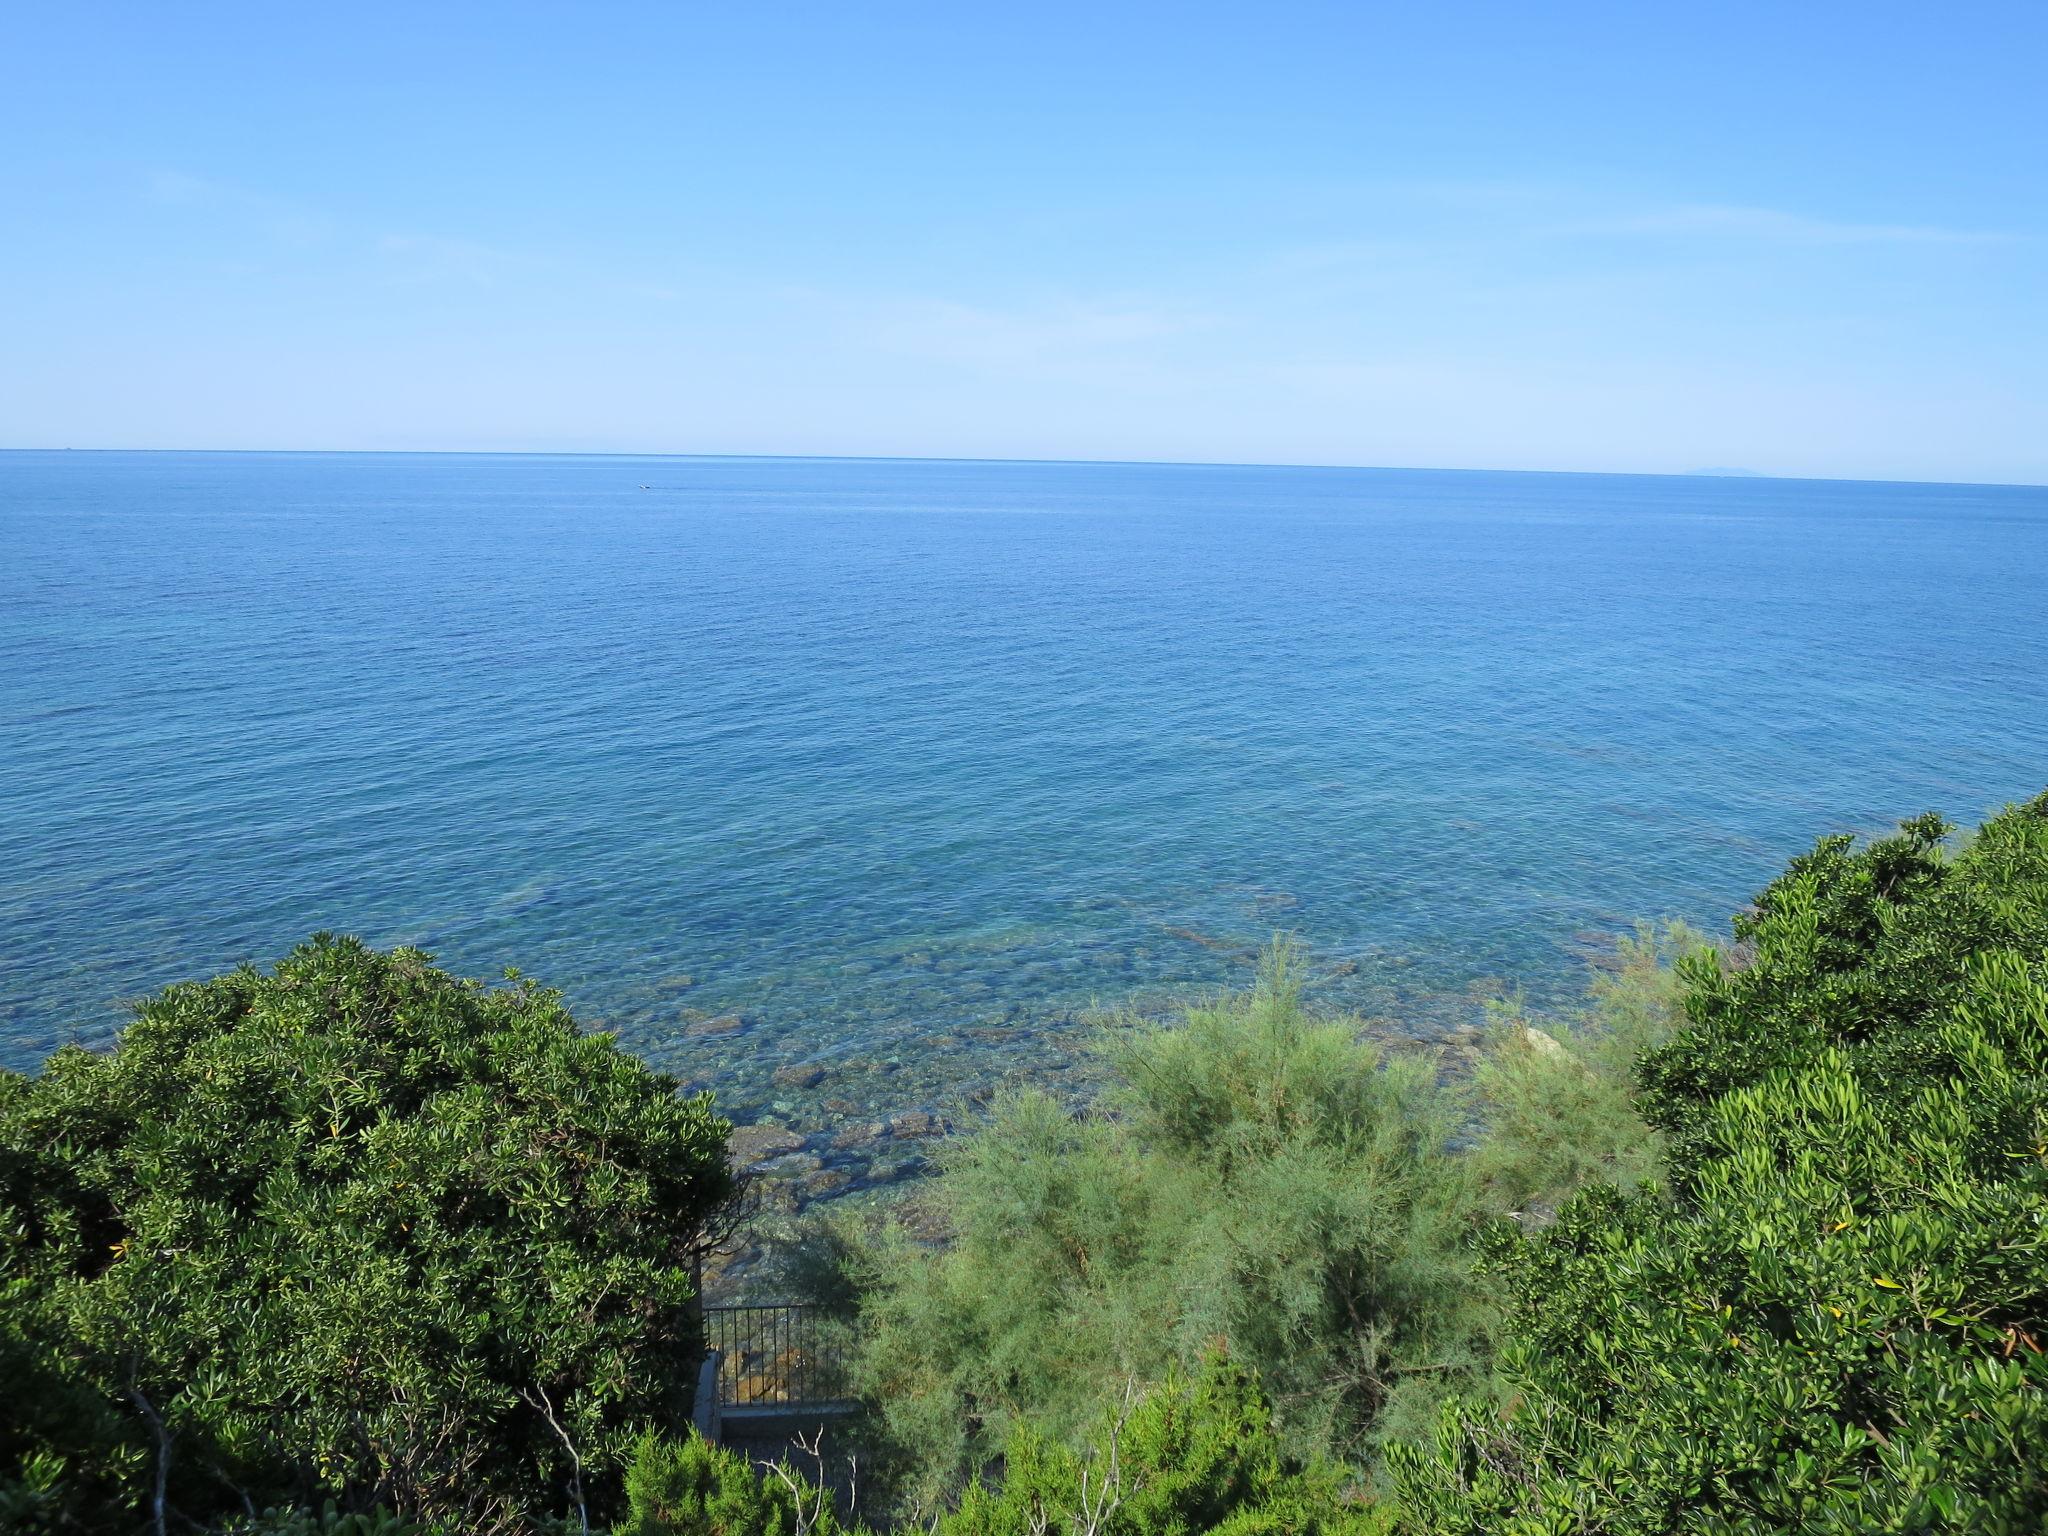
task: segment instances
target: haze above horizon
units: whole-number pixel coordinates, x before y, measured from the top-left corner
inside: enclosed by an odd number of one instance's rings
[[[620,452],[1324,464],[1685,473],[1707,464],[1824,478],[2048,482],[2048,126],[2031,77],[2048,48],[2048,10],[2028,4],[1849,5],[1686,12],[1612,5],[1335,6],[1040,8],[1004,16],[904,4],[864,8],[359,6],[330,16],[230,4],[177,13],[136,5],[17,15],[0,178],[10,237],[0,244],[0,446]]]

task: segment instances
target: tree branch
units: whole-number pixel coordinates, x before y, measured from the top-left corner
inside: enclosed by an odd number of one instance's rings
[[[576,1504],[582,1536],[591,1536],[581,1476],[581,1459],[567,1433],[557,1418],[544,1389],[537,1386],[531,1391],[523,1391],[522,1395],[529,1404],[539,1409],[564,1446],[572,1462],[572,1474],[569,1487]]]

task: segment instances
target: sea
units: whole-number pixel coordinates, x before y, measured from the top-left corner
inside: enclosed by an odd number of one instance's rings
[[[755,1122],[955,1114],[1000,1081],[1075,1081],[1093,1028],[1241,986],[1276,935],[1301,946],[1312,1003],[1424,1044],[1470,1027],[1491,996],[1567,1010],[1633,923],[1674,917],[1723,935],[1731,916],[1812,840],[1935,810],[1962,824],[2048,788],[2048,489],[1768,479],[1116,464],[602,456],[13,452],[0,454],[0,1066],[28,1072],[61,1043],[108,1047],[136,999],[177,980],[274,960],[317,930],[422,947],[464,975],[519,970],[561,990],[579,1018]]]

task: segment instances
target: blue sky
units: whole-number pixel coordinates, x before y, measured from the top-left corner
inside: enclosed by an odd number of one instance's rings
[[[1805,475],[2048,482],[2048,4],[1715,4],[844,5],[54,5],[12,8],[0,69],[0,445],[19,446],[445,448],[1157,459],[1675,471],[1717,465]]]

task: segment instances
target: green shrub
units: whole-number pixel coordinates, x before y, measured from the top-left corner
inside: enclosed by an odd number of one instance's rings
[[[649,1431],[638,1440],[626,1475],[627,1519],[615,1528],[615,1536],[833,1536],[840,1528],[830,1494],[787,1465],[765,1476],[735,1451],[708,1444],[693,1432],[677,1441]]]
[[[1588,1007],[1577,1018],[1533,1020],[1510,1001],[1492,1005],[1493,1027],[1473,1076],[1475,1114],[1484,1130],[1471,1150],[1474,1169],[1497,1207],[1535,1220],[1549,1216],[1572,1191],[1600,1181],[1626,1188],[1662,1177],[1662,1140],[1642,1117],[1634,1075],[1637,1059],[1667,1041],[1684,1019],[1675,961],[1706,946],[1703,936],[1675,922],[1658,928],[1640,924],[1633,935],[1619,938],[1614,969],[1595,971]]]
[[[1737,955],[1684,960],[1687,1027],[1642,1063],[1642,1103],[1669,1143],[1668,1194],[1590,1191],[1539,1235],[1497,1232],[1492,1256],[1515,1297],[1501,1371],[1514,1393],[1504,1412],[1469,1404],[1446,1411],[1433,1446],[1392,1449],[1398,1484],[1416,1530],[1504,1536],[1559,1532],[2040,1532],[2048,1520],[2048,1070],[2048,796],[1990,821],[1961,856],[1943,856],[1941,823],[1927,817],[1865,850],[1831,838],[1789,868],[1737,925]]]
[[[1284,1455],[1268,1403],[1248,1371],[1214,1356],[1190,1376],[1171,1369],[1161,1385],[1142,1395],[1131,1385],[1073,1447],[1023,1422],[1011,1429],[992,1480],[970,1482],[955,1506],[923,1514],[913,1523],[935,1536],[1188,1536],[1212,1531],[1238,1536],[1378,1536],[1387,1529],[1385,1510],[1359,1499],[1341,1474],[1326,1466],[1303,1466]],[[837,1536],[843,1531],[829,1495],[787,1465],[753,1467],[737,1454],[697,1439],[669,1440],[651,1433],[639,1442],[626,1480],[631,1512],[613,1536]]]
[[[448,977],[417,951],[380,952],[322,935],[264,974],[248,968],[149,999],[109,1055],[60,1050],[36,1079],[0,1074],[0,1276],[11,1311],[1,1337],[64,1387],[75,1413],[0,1393],[0,1489],[20,1496],[59,1456],[70,1517],[93,1529],[138,1525],[156,1468],[167,1470],[169,1505],[197,1522],[260,1505],[388,1508],[473,1532],[509,1529],[574,1503],[575,1450],[590,1503],[602,1505],[639,1426],[687,1415],[695,1349],[691,1262],[703,1222],[728,1193],[725,1121],[599,1036],[580,1033],[554,993],[522,982],[494,989]]]
[[[447,1528],[434,1528],[398,1517],[385,1510],[343,1513],[330,1500],[318,1511],[303,1509],[273,1509],[254,1516],[230,1520],[221,1528],[222,1536],[443,1536]]]
[[[110,1509],[133,1505],[129,1495],[144,1484],[148,1457],[132,1413],[124,1413],[72,1369],[61,1354],[50,1349],[37,1324],[41,1308],[35,1285],[25,1277],[0,1282],[0,1532],[28,1536],[92,1530]],[[0,1264],[22,1234],[11,1232],[0,1238]],[[0,1191],[16,1186],[22,1168],[16,1159],[15,1179],[0,1172]],[[0,1119],[5,1117],[10,1084],[0,1079]]]
[[[1131,1387],[1107,1411],[1079,1450],[1024,1423],[1013,1429],[1003,1455],[1000,1481],[971,1483],[956,1508],[937,1521],[937,1536],[1043,1536],[1047,1531],[1083,1536],[1178,1536],[1182,1533],[1226,1532],[1238,1536],[1373,1536],[1385,1529],[1384,1511],[1354,1496],[1343,1477],[1326,1466],[1302,1466],[1284,1455],[1267,1400],[1250,1372],[1221,1357],[1211,1357],[1191,1377],[1171,1368],[1162,1384],[1140,1398]]]
[[[1392,1402],[1436,1393],[1479,1361],[1486,1311],[1473,1294],[1462,1244],[1476,1208],[1477,1186],[1445,1148],[1462,1121],[1425,1060],[1384,1061],[1350,1023],[1315,1020],[1302,1009],[1294,953],[1276,947],[1254,992],[1192,1010],[1180,1027],[1132,1026],[1106,1045],[1116,1080],[1094,1112],[1074,1117],[1041,1093],[1000,1098],[987,1125],[948,1150],[929,1196],[951,1239],[936,1253],[898,1229],[861,1252],[861,1382],[896,1444],[912,1456],[926,1497],[960,1482],[1029,1417],[1056,1443],[1068,1443],[1096,1418],[1108,1382],[1158,1382],[1174,1364],[1190,1367],[1220,1342],[1257,1377],[1279,1407],[1285,1443],[1300,1454],[1353,1452]]]

